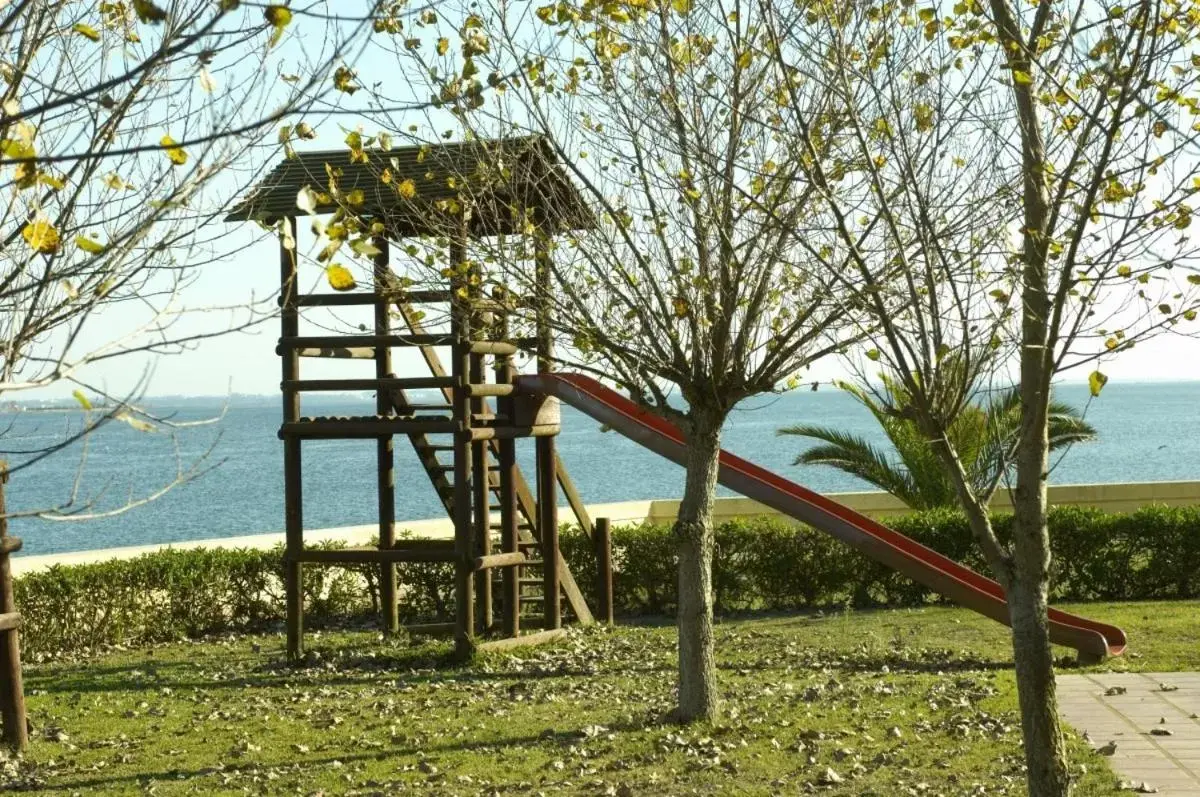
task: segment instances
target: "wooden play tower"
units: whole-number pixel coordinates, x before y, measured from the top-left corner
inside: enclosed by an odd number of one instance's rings
[[[306,152],[281,162],[227,218],[232,221],[253,220],[275,226],[279,232],[282,383],[286,550],[285,569],[288,655],[303,654],[302,569],[306,563],[379,565],[384,629],[399,631],[396,565],[402,562],[443,562],[454,564],[455,621],[421,631],[453,630],[460,655],[474,651],[478,634],[517,638],[525,625],[542,625],[542,636],[554,635],[563,623],[564,605],[579,623],[591,623],[593,616],[559,550],[557,503],[560,489],[584,533],[594,536],[593,524],[555,450],[560,418],[555,400],[516,393],[514,355],[523,350],[534,356],[540,373],[552,369],[551,312],[547,282],[548,237],[593,223],[585,206],[540,138],[418,146],[387,150]],[[375,441],[379,542],[371,547],[319,550],[306,547],[303,535],[302,448],[306,440],[359,439]],[[353,196],[353,214],[374,224],[373,280],[368,291],[300,293],[297,263],[297,195],[308,186],[316,190],[315,215],[335,213]],[[454,540],[396,539],[395,437],[406,436],[454,526]],[[532,297],[482,295],[466,253],[472,237],[523,235],[531,221],[538,226]],[[392,268],[390,243],[419,238],[428,243],[434,236],[449,250],[446,284],[414,290]],[[373,327],[350,334],[301,334],[305,308],[373,309]],[[375,391],[375,404],[354,418],[303,415],[303,396],[316,391]],[[363,378],[303,379],[300,364],[308,357],[370,361],[374,374]],[[505,182],[462,190],[484,159],[495,163],[497,146],[511,167]],[[428,369],[426,374],[401,377],[392,372],[393,349],[415,347]],[[520,301],[533,308],[535,335],[524,340],[509,335],[511,311]],[[532,490],[516,461],[516,440],[535,437],[536,464]],[[428,332],[420,306],[448,316],[448,332]],[[431,403],[413,394],[433,389],[441,400]],[[540,619],[522,611],[541,602]],[[449,368],[441,360],[437,347],[449,348]]]

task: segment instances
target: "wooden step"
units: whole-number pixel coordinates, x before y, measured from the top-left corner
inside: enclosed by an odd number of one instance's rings
[[[472,441],[477,441],[499,439],[512,439],[532,437],[555,436],[560,433],[560,425],[544,425],[520,426],[493,426],[472,428],[470,432]]]
[[[327,293],[303,294],[296,297],[297,305],[302,307],[321,306],[346,306],[369,305],[382,302],[387,303],[402,302],[412,304],[422,304],[446,302],[451,300],[450,290],[413,290],[411,291],[402,291]]]
[[[453,337],[448,334],[426,334],[420,334],[306,336],[289,336],[281,337],[276,348],[276,353],[282,355],[295,349],[310,348],[320,349],[329,348],[431,346],[448,345],[453,344]]]
[[[327,563],[372,563],[395,562],[452,562],[456,558],[453,551],[396,549],[386,550],[370,547],[334,549],[308,549],[300,552],[294,559],[300,562]]]
[[[442,433],[454,433],[458,428],[457,422],[447,417],[426,417],[400,418],[385,416],[329,417],[319,416],[282,424],[278,433],[280,438],[295,437],[306,439],[368,438],[395,435]]]
[[[417,379],[389,377],[380,379],[333,379],[285,380],[281,382],[281,389],[286,390],[315,391],[387,391],[401,389],[427,389],[453,386],[453,379],[423,378]]]

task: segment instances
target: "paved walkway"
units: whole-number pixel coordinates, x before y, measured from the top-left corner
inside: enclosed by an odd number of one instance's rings
[[[1120,777],[1136,788],[1146,783],[1145,792],[1176,796],[1200,797],[1200,672],[1185,673],[1102,673],[1082,675],[1060,675],[1057,680],[1060,711],[1065,720],[1080,732],[1087,731],[1093,747],[1104,752],[1107,745],[1116,742],[1110,761]]]

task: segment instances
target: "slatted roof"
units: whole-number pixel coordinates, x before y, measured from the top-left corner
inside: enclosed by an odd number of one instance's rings
[[[363,201],[353,209],[361,214],[384,222],[392,239],[431,234],[444,234],[456,226],[456,212],[469,205],[469,233],[478,236],[522,231],[521,210],[529,212],[538,225],[557,231],[594,227],[595,218],[556,159],[552,148],[540,135],[499,140],[425,144],[388,149],[363,149],[366,160],[353,159],[350,149],[301,152],[277,165],[226,217],[227,221],[259,220],[269,222],[287,216],[308,215],[296,205],[299,192],[307,186],[319,197],[314,209],[317,215],[335,212],[357,189]],[[339,193],[329,192],[332,172]],[[414,196],[403,195],[414,188]]]

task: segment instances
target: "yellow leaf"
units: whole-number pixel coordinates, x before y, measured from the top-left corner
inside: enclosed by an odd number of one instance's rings
[[[120,412],[113,417],[126,423],[135,430],[146,433],[152,433],[156,431],[155,426],[149,422],[135,417],[127,412]]]
[[[335,291],[349,291],[356,288],[356,282],[353,276],[348,269],[338,264],[331,264],[325,268],[328,283]]]
[[[160,141],[173,165],[177,166],[184,165],[187,161],[188,157],[186,153],[170,135],[164,135]]]
[[[880,352],[876,349],[870,349],[864,354],[868,359],[874,362],[880,361]]]
[[[1019,70],[1013,70],[1014,81],[1020,85],[1029,85],[1033,83],[1033,77],[1027,72]]]
[[[133,186],[125,182],[120,176],[115,173],[110,173],[102,179],[106,186],[114,190],[133,190]]]
[[[736,63],[740,69],[745,69],[751,66],[754,56],[753,52],[746,48],[739,56]]]
[[[1088,382],[1090,393],[1092,397],[1098,397],[1108,380],[1107,376],[1097,370],[1092,372],[1088,378]]]
[[[274,46],[280,39],[285,29],[292,20],[293,16],[292,11],[286,7],[281,5],[269,5],[264,10],[264,17],[266,21],[274,29],[269,40],[269,46]]]
[[[90,254],[95,255],[102,254],[105,250],[105,246],[98,241],[89,237],[82,235],[77,235],[74,240],[75,243],[78,248]]]
[[[93,405],[84,393],[81,390],[77,389],[73,391],[72,395],[85,411],[93,409]]]
[[[417,191],[415,184],[411,178],[406,178],[397,184],[397,191],[401,198],[408,200],[415,198]]]
[[[133,9],[141,22],[155,24],[166,21],[167,15],[165,11],[150,0],[133,0]]]
[[[437,44],[437,53],[440,55],[444,55],[448,52],[450,41],[444,37],[438,39]]]
[[[84,23],[77,23],[72,26],[72,30],[81,35],[95,42],[100,42],[100,33],[93,27]]]
[[[678,13],[682,15],[689,13],[692,7],[692,0],[672,0],[671,4],[673,9]]]
[[[58,252],[60,247],[60,237],[58,232],[50,221],[41,216],[26,225],[22,231],[22,236],[29,246],[37,252],[44,254],[54,254]]]
[[[44,172],[42,172],[37,174],[37,181],[50,187],[55,190],[62,190],[65,186],[65,182],[60,178],[54,175]]]

